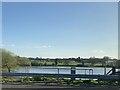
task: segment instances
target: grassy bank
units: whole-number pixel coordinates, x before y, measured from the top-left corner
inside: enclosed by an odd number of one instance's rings
[[[77,80],[73,80],[69,78],[58,78],[44,77],[31,77],[33,78],[29,77],[24,77],[20,78],[12,77],[2,77],[2,82],[4,83],[8,82],[6,83],[11,82],[11,83],[15,82],[13,83],[27,84],[38,83],[40,86],[41,84],[48,85],[59,85],[57,84],[62,85],[71,85],[75,86],[73,85],[77,86],[75,85],[80,86],[96,86],[96,85],[98,86],[101,85],[99,86],[104,85],[111,86],[111,85],[115,86],[119,86],[120,84],[120,80],[116,81],[118,80],[100,80],[86,79],[82,80],[84,79]]]

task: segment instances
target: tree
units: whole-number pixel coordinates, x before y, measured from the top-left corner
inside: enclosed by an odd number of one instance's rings
[[[104,56],[102,59],[101,64],[102,62],[102,66],[106,66],[106,64],[107,64],[109,59],[111,59],[107,56]]]
[[[77,59],[80,60],[82,58],[78,57]]]
[[[17,61],[13,53],[10,52],[3,49],[2,50],[2,68],[7,68],[8,72],[11,72],[11,68],[13,68],[17,66]]]
[[[81,62],[81,58],[79,56],[76,60],[76,62]]]
[[[31,64],[31,62],[28,58],[24,57],[18,57],[20,56],[16,57],[17,61],[18,61],[18,65],[23,66],[30,66]]]
[[[91,65],[92,66],[94,66],[96,59],[94,56],[89,58]]]
[[[58,63],[58,60],[56,58],[55,60],[55,64],[57,67]]]

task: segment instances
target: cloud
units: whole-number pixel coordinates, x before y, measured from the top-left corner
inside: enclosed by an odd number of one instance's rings
[[[100,49],[97,49],[92,51],[94,53],[101,54],[106,53],[104,51]]]
[[[49,45],[40,45],[34,44],[36,45],[32,44],[34,45],[31,44],[23,45],[9,44],[3,44],[5,45],[1,44],[0,43],[0,47],[4,47],[13,48],[22,48],[35,49],[40,49],[51,48],[53,46]]]
[[[51,48],[53,46],[49,45],[34,45],[30,46],[32,45],[28,45],[24,47],[28,48],[32,48],[37,49],[47,48]]]
[[[49,45],[39,45],[37,46],[32,47],[34,48],[51,48],[51,46]]]

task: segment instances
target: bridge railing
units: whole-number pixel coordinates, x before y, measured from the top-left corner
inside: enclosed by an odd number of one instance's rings
[[[39,69],[47,69],[56,70],[57,74],[62,74],[61,71],[62,70],[67,70],[72,73],[70,73],[71,74],[82,74],[89,75],[93,75],[93,69],[84,69],[72,68],[46,68],[42,67]],[[71,72],[75,72],[73,73]],[[83,73],[81,73],[81,72],[82,72]]]

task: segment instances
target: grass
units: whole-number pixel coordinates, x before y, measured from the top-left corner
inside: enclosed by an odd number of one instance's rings
[[[73,84],[71,85],[109,85],[107,86],[111,85],[115,86],[120,85],[119,81],[108,80],[104,81],[106,80],[91,80],[93,79],[89,80],[72,80],[69,78],[59,78],[45,77],[34,77],[32,78],[26,77],[19,79],[17,79],[13,77],[2,77],[2,81],[5,82],[16,82],[27,83],[29,83],[27,84],[36,82],[39,83],[56,83],[69,85]]]

